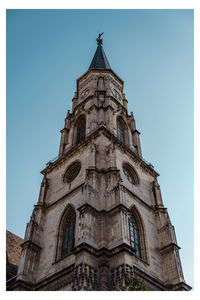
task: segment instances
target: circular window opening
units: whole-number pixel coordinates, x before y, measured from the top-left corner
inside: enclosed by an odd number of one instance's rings
[[[81,164],[79,163],[75,163],[69,167],[66,172],[64,178],[64,182],[70,183],[71,182],[76,178],[79,173],[81,168]]]
[[[139,182],[139,181],[138,177],[136,173],[130,166],[126,165],[123,166],[123,171],[125,175],[126,179],[127,178],[130,183],[134,184],[138,184]]]

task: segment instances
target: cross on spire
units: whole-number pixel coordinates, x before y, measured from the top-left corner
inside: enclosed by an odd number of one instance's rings
[[[98,45],[94,56],[90,65],[89,70],[92,69],[111,69],[110,65],[103,49],[103,45],[102,47],[103,41],[101,37],[102,36],[104,32],[100,33],[102,34],[99,33],[98,38],[96,40]]]
[[[96,40],[98,45],[101,44],[103,44],[103,40],[101,39],[101,35],[102,36],[104,32],[100,33],[102,34],[99,33],[99,35],[97,39]]]

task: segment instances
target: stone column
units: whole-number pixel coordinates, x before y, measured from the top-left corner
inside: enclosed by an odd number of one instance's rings
[[[99,261],[98,267],[99,267],[98,273],[99,275],[99,279],[98,290],[101,291],[105,291],[110,290],[109,274],[110,272],[109,260],[106,257],[102,256]]]

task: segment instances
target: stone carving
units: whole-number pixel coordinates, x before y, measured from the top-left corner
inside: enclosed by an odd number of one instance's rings
[[[73,283],[72,289],[75,290],[79,291],[82,290],[96,290],[97,288],[97,270],[93,268],[87,264],[83,263],[81,263],[75,267]]]

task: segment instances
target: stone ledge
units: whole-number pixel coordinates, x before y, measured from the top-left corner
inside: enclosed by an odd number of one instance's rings
[[[137,163],[138,163],[154,177],[158,177],[159,175],[151,166],[151,165],[146,163],[143,158],[140,157],[135,153],[126,145],[123,143],[111,132],[103,125],[100,125],[92,132],[88,135],[84,141],[77,145],[72,146],[68,151],[56,160],[48,165],[46,168],[41,171],[41,174],[45,174],[56,167],[60,164],[61,164],[63,160],[67,158],[67,156],[71,154],[87,144],[87,143],[100,133],[101,130],[105,135],[113,140],[117,144],[129,153]]]
[[[25,281],[21,280],[16,280],[8,286],[7,287],[7,291],[33,291],[34,289],[34,285]]]
[[[66,268],[59,271],[40,280],[35,285],[35,286],[34,290],[38,290],[44,286],[46,286],[46,285],[51,283],[57,280],[71,272],[74,271],[75,264],[74,263],[72,264],[71,265],[66,267]]]
[[[32,246],[36,249],[38,250],[42,250],[42,248],[41,247],[30,240],[25,240],[21,245],[22,249],[31,245]]]
[[[168,284],[170,285],[166,285],[166,288],[171,291],[189,291],[193,288],[184,282],[181,282],[173,285]]]
[[[99,257],[104,256],[108,256],[106,257],[110,258],[113,256],[118,254],[123,251],[127,252],[132,256],[134,256],[139,260],[147,265],[149,265],[149,263],[148,263],[142,259],[138,258],[135,254],[135,250],[129,245],[125,243],[121,243],[121,244],[113,248],[109,249],[106,247],[102,247],[99,249],[95,248],[87,243],[86,244],[85,242],[80,244],[73,249],[73,254],[76,254],[85,251],[93,255],[98,258]]]
[[[173,250],[175,248],[179,250],[180,249],[181,249],[178,245],[172,242],[168,244],[159,249],[159,250],[161,254],[162,255],[169,251],[171,251],[171,247]]]

